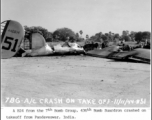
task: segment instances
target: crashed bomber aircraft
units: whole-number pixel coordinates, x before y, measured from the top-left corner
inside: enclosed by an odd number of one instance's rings
[[[31,36],[31,44],[30,49],[26,50],[24,49],[24,45],[25,45],[23,41],[25,33],[24,34],[24,30],[21,24],[17,22],[12,20],[9,20],[2,23],[1,24],[1,28],[2,26],[4,27],[2,33],[1,40],[2,58],[8,58],[22,54],[22,56],[43,56],[57,54],[77,54],[75,53],[79,54],[84,53],[84,49],[81,47],[76,43],[69,43],[69,46],[65,44],[62,45],[60,44],[53,46],[53,48],[48,45],[48,43],[46,43],[44,37],[38,33],[33,33]]]
[[[46,44],[44,37],[38,33],[33,33],[31,39],[31,49],[29,50],[25,50],[25,53],[23,53],[24,55],[22,56],[44,56],[48,55],[63,54],[79,54],[84,53],[84,49],[80,47],[77,43],[68,43],[68,45],[66,44],[58,44],[54,46],[49,46],[47,42]],[[23,49],[24,49],[24,47],[20,47]]]
[[[24,34],[24,30],[21,24],[17,22],[12,20],[8,20],[1,23],[1,29],[3,26],[3,28],[1,32],[1,41],[2,59],[9,58],[10,58],[20,53],[21,53],[22,57],[25,56],[42,56],[60,54],[67,54],[72,53],[70,54],[80,53],[78,54],[85,53],[86,55],[104,58],[117,59],[119,60],[138,59],[138,60],[150,63],[150,49],[148,49],[138,48],[131,51],[125,51],[120,52],[119,49],[119,47],[115,45],[102,49],[96,50],[92,50],[87,52],[86,53],[82,47],[81,47],[76,43],[69,43],[69,45],[63,44],[59,44],[52,47],[49,46],[45,41],[44,37],[38,33],[33,33],[31,37],[31,45],[29,50],[25,50],[23,46],[24,46],[23,42],[25,33]]]

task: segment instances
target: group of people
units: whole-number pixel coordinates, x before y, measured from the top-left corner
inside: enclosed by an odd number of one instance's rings
[[[130,51],[136,48],[145,48],[150,49],[150,44],[147,39],[142,40],[141,42],[137,43],[134,42],[136,44],[130,45],[126,43],[128,42],[124,41],[126,40],[118,36],[115,36],[113,40],[113,41],[104,40],[101,38],[102,40],[100,42],[88,41],[85,42],[84,49],[87,51],[95,49],[102,49],[106,47],[113,46],[111,45],[119,46],[120,50],[125,51]],[[132,42],[134,41],[130,41]]]

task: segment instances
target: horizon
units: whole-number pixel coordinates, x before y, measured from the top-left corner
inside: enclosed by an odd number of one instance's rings
[[[24,26],[32,27],[33,26],[40,26],[47,29],[49,32],[53,32],[58,29],[66,27],[72,30],[77,34],[82,29],[84,38],[87,34],[90,36],[94,35],[99,32],[106,33],[110,32],[115,33],[122,34],[122,31],[127,30],[130,32],[133,31],[137,32],[140,31],[147,31],[151,32],[151,0],[124,0],[126,1],[118,0],[77,0],[45,0],[45,2],[42,0],[1,0],[1,21],[8,20],[15,20],[19,22]]]

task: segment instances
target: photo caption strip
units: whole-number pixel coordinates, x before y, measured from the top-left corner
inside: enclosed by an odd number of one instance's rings
[[[90,105],[94,106],[98,105],[100,108],[100,105],[104,105],[107,106],[105,105],[120,107],[120,106],[123,107],[128,107],[130,105],[141,106],[141,107],[146,105],[146,101],[147,102],[145,98],[135,99],[125,99],[119,98],[111,100],[112,99],[76,99],[68,98],[64,99],[60,98],[43,98],[39,99],[31,98],[23,98],[25,99],[10,97],[6,97],[4,101],[4,105],[8,106],[15,105],[15,104],[18,105],[24,105],[22,106],[31,105],[55,105],[68,104],[73,105],[71,104],[76,105],[74,104],[81,105]]]
[[[49,119],[54,120],[61,119],[59,120],[65,119],[63,120],[70,119],[79,120],[84,119],[91,120],[94,118],[96,118],[96,120],[100,120],[103,118],[106,120],[110,119],[114,117],[118,120],[120,119],[121,120],[125,118],[131,120],[138,116],[138,120],[143,120],[143,118],[147,120],[151,120],[150,119],[151,110],[147,108],[108,108],[90,107],[81,107],[77,108],[67,107],[66,108],[62,107],[24,107],[14,107],[16,108],[10,107],[4,107],[6,108],[1,108],[2,115],[1,118],[3,120],[51,120]]]

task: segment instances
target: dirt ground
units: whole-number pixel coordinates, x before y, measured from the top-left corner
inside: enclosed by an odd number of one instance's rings
[[[33,107],[97,107],[150,107],[150,64],[129,62],[124,62],[116,61],[108,59],[100,58],[85,56],[52,56],[50,57],[29,57],[21,58],[1,59],[1,76],[2,103],[2,107],[7,106],[11,106],[16,107],[20,106]]]

